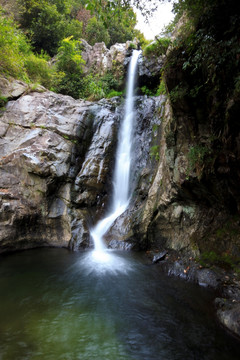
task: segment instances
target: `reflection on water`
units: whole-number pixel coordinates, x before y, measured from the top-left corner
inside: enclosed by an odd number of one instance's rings
[[[149,265],[138,256],[126,253],[106,253],[107,258],[100,261],[92,251],[81,254],[72,253],[62,249],[38,249],[0,257],[0,360],[32,359],[96,360],[140,360],[205,359],[230,360],[239,359],[238,343],[219,327],[215,320],[212,305],[212,294],[206,290],[182,281],[168,278],[159,272],[158,267]]]

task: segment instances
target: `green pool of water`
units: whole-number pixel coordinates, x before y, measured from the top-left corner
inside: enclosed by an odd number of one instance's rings
[[[74,253],[61,249],[36,249],[0,257],[0,360],[32,359],[63,360],[122,360],[176,360],[209,359],[226,360],[239,359],[238,342],[219,327],[215,317],[212,303],[213,294],[207,290],[191,284],[164,276],[157,267],[147,264],[144,258],[128,253],[110,253],[111,261],[105,264],[92,259],[92,253]]]

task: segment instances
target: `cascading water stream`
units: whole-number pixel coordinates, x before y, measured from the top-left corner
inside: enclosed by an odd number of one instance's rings
[[[127,84],[127,93],[124,118],[120,128],[119,134],[118,145],[116,156],[116,161],[113,184],[113,200],[110,214],[98,222],[96,226],[90,232],[92,238],[94,242],[95,254],[100,255],[99,258],[103,256],[106,249],[106,246],[103,240],[103,237],[117,218],[127,209],[130,199],[129,188],[129,184],[131,160],[131,142],[134,112],[134,87],[136,75],[138,57],[140,52],[136,50],[134,50],[129,66]]]

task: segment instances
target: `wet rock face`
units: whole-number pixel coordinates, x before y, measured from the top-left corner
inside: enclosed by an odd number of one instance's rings
[[[131,201],[129,207],[124,214],[117,218],[115,222],[106,237],[106,242],[112,247],[121,249],[125,247],[128,249],[132,248],[137,249],[144,247],[142,240],[139,236],[139,228],[142,220],[141,220],[143,205],[147,199],[149,186],[152,180],[152,176],[156,162],[155,156],[157,156],[158,151],[158,147],[155,155],[151,156],[151,148],[157,144],[161,119],[160,115],[164,105],[165,97],[154,97],[140,96],[135,99],[136,108],[135,113],[134,134],[132,146],[133,153],[130,185]],[[128,245],[123,245],[122,241],[127,241]]]
[[[76,241],[77,246],[89,246],[88,222],[91,210],[97,206],[97,197],[101,198],[107,191],[108,182],[106,177],[113,160],[113,149],[116,143],[115,130],[118,125],[118,117],[115,110],[117,102],[103,101],[96,104],[75,100],[70,97],[58,95],[51,92],[31,93],[21,97],[16,101],[10,101],[5,112],[0,119],[0,241],[0,252],[5,251],[29,248],[37,246],[69,246],[70,240],[72,249]],[[86,165],[89,160],[102,165],[97,168]],[[87,185],[83,185],[83,177]],[[87,201],[85,196],[88,190]]]

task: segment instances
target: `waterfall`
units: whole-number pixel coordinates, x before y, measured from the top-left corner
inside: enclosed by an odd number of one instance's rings
[[[113,180],[113,199],[110,214],[98,222],[94,228],[90,232],[92,238],[94,242],[94,246],[97,253],[102,253],[106,248],[103,237],[117,218],[127,209],[130,199],[129,188],[129,184],[131,160],[131,143],[134,112],[134,87],[136,75],[138,57],[140,52],[134,49],[128,70],[127,87],[127,92],[124,116],[123,121],[120,127],[116,157],[116,162]]]

